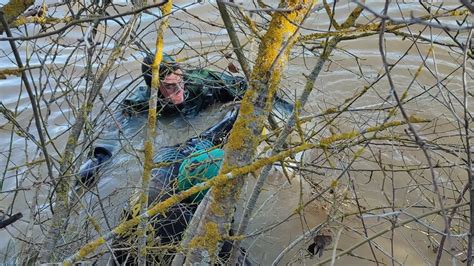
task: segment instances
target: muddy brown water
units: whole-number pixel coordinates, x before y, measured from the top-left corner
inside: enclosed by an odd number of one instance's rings
[[[418,214],[423,211],[412,206],[428,206],[434,198],[429,171],[399,172],[390,176],[377,172],[354,171],[345,177],[333,195],[325,194],[326,200],[317,201],[273,230],[245,240],[244,244],[253,259],[263,265],[268,265],[291,243],[305,232],[331,217],[356,211],[357,207],[349,201],[337,204],[342,197],[353,198],[357,195],[366,209],[389,206],[393,187],[397,187],[396,204],[409,213]],[[18,134],[11,134],[12,125],[2,116],[0,120],[0,167],[4,181],[0,201],[0,209],[14,213],[21,211],[24,216],[22,220],[0,231],[0,263],[13,262],[18,253],[27,252],[25,241],[39,245],[47,227],[36,225],[50,217],[49,208],[50,186],[42,183],[37,191],[34,181],[42,182],[46,177],[44,165],[25,167],[42,156],[34,144]],[[118,222],[120,211],[125,205],[129,196],[138,187],[143,168],[141,151],[145,132],[139,129],[146,119],[142,116],[129,125],[134,133],[123,144],[123,148],[105,169],[96,187],[75,207],[64,242],[78,240],[66,250],[61,250],[63,257],[97,234],[85,220],[87,213],[99,220],[102,233],[109,231]],[[317,114],[340,104],[374,80],[383,70],[378,47],[378,35],[340,43],[318,79],[302,115]],[[58,97],[70,88],[82,93],[89,85],[83,78],[87,55],[83,46],[76,50],[77,41],[84,35],[84,30],[74,28],[59,40],[65,46],[59,47],[57,57],[46,56],[47,49],[52,45],[49,38],[39,40],[28,46],[24,44],[19,48],[24,60],[28,60],[30,66],[43,66],[52,73],[32,70],[31,82],[44,89],[44,98]],[[438,75],[442,78],[455,71],[441,89],[437,87],[406,104],[408,112],[424,118],[437,120],[428,126],[415,125],[429,140],[441,136],[446,143],[459,144],[454,114],[449,111],[446,101],[462,94],[462,87],[459,49],[455,51],[436,45],[434,51]],[[305,179],[324,187],[340,174],[341,170],[317,169],[319,174],[304,172],[293,177],[290,185],[280,170],[273,170],[260,199],[257,214],[253,216],[248,233],[253,234],[271,226],[295,212],[301,201],[305,202],[319,190],[309,186]],[[167,32],[165,50],[192,66],[225,70],[228,61],[219,50],[228,46],[228,40],[224,29],[210,26],[182,11],[175,13],[170,21],[175,33]],[[144,56],[136,45],[131,45],[105,82],[101,93],[107,104],[121,91],[125,90],[110,106],[110,110],[104,109],[104,102],[96,101],[91,119],[96,119],[97,126],[90,132],[90,139],[100,135],[99,128],[110,122],[110,117],[122,97],[142,80],[128,84],[140,75],[140,59]],[[393,249],[396,259],[395,264],[420,265],[433,263],[435,256],[424,225],[411,224],[394,232]],[[414,74],[429,50],[430,44],[421,44],[410,48],[412,42],[386,33],[388,57],[390,63],[403,58],[391,74],[399,93],[409,86]],[[157,147],[179,143],[197,134],[218,120],[226,111],[215,105],[191,119],[160,119],[155,143]],[[70,125],[73,120],[80,97],[69,96],[52,102],[47,109],[43,101],[41,106],[48,132],[53,141],[47,148],[55,159],[64,147]],[[1,100],[6,107],[18,113],[16,120],[33,135],[37,136],[27,95],[18,77],[11,76],[4,80],[0,80]],[[282,89],[292,98],[301,93],[305,80],[302,73],[308,74],[316,60],[299,47],[291,55],[290,64],[282,81]],[[338,231],[345,226],[337,246],[338,250],[345,249],[363,239],[360,217],[350,216],[343,220],[331,221],[329,228],[335,240]],[[396,166],[417,165],[426,161],[419,150],[388,145],[380,148],[380,158]],[[359,130],[376,121],[381,122],[386,116],[383,112],[356,111],[347,113],[338,120],[341,130]],[[388,103],[383,100],[391,93],[385,78],[353,105],[358,109],[393,106],[393,97]],[[310,257],[304,249],[312,242],[307,238],[288,252],[281,262],[313,265],[321,259]],[[368,245],[363,245],[351,254],[336,261],[337,265],[365,265],[375,263],[359,257],[374,259]],[[188,7],[187,12],[207,21],[221,24],[218,12],[209,2]],[[439,181],[450,182],[450,186],[460,189],[466,178],[461,166],[448,170],[436,171]],[[391,241],[389,232],[373,242],[378,261],[390,265]],[[150,15],[144,15],[138,27],[144,31],[141,41],[152,51],[155,43],[154,25],[146,27],[154,18]],[[415,95],[435,85],[437,81],[425,68],[410,90],[410,95]],[[376,217],[366,217],[364,221],[370,235],[389,227],[390,223]],[[327,16],[321,11],[306,21],[307,28],[326,30],[328,26]],[[309,166],[324,161],[321,150],[313,150],[295,156]],[[14,67],[8,43],[2,40],[0,68]],[[352,166],[356,169],[377,169],[378,166],[368,154]],[[106,33],[102,30],[97,39],[107,40],[107,35],[117,35],[120,28],[117,23],[110,22]],[[355,5],[340,2],[336,18],[341,21]],[[351,155],[340,155],[331,162],[335,168],[343,168]],[[416,3],[405,3],[400,6],[406,12],[425,13]],[[246,198],[251,190],[254,179],[250,177],[242,192],[242,197]],[[439,217],[425,222],[442,231],[442,222]],[[87,144],[76,149],[80,161],[87,156]],[[324,119],[316,119],[306,128],[319,127],[324,123]],[[449,40],[446,34],[433,30],[437,40]],[[58,78],[63,67],[65,76],[72,78],[68,84]],[[445,159],[458,164],[463,153]],[[462,115],[460,103],[453,102],[456,115]],[[425,64],[434,72],[434,61],[432,55]],[[103,42],[101,48],[111,49],[115,43]],[[390,14],[400,16],[397,6],[390,8]],[[65,15],[65,9],[50,12],[56,16]],[[331,245],[322,258],[329,256],[335,246]],[[377,2],[370,5],[380,11],[382,4]],[[356,193],[352,189],[347,180],[354,180]],[[247,53],[249,58],[254,58],[255,48]],[[453,193],[445,190],[447,198],[454,198]],[[32,220],[32,211],[42,213]],[[318,137],[331,134],[326,129]],[[446,253],[442,264],[448,263],[449,259]],[[452,245],[457,246],[461,241],[454,239]],[[190,3],[182,1],[177,4],[183,6]],[[413,26],[415,32],[423,26]],[[407,215],[400,215],[401,219],[409,219]],[[39,28],[29,27],[31,33]]]

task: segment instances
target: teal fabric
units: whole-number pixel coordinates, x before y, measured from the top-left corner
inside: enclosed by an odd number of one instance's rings
[[[205,150],[212,148],[214,145],[210,140],[206,139],[199,139],[197,142],[193,142],[193,148],[192,152],[198,154],[200,151],[201,153]]]
[[[224,151],[221,149],[215,149],[208,151],[202,150],[191,154],[188,158],[184,160],[179,169],[178,180],[178,190],[183,191],[188,189],[197,184],[208,180],[216,176],[219,172],[222,162],[224,155]],[[195,194],[188,199],[194,203],[199,203],[203,198],[207,192],[207,190]]]
[[[184,159],[185,156],[179,152],[176,148],[172,147],[163,147],[158,150],[155,155],[153,159],[153,163],[157,164],[159,163],[180,161],[178,160]]]

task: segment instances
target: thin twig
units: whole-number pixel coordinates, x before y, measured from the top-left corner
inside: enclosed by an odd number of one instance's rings
[[[334,265],[336,258],[337,247],[340,239],[343,228],[340,228],[337,233],[333,249],[331,258],[331,262],[330,265],[333,266],[335,266]]]
[[[401,227],[405,225],[418,220],[425,217],[441,212],[446,209],[449,209],[456,208],[468,205],[470,203],[464,202],[466,203],[461,203],[449,206],[445,208],[440,208],[417,216],[396,224],[395,227],[396,228]],[[357,248],[370,241],[381,236],[390,231],[394,229],[394,227],[390,226],[390,227],[380,231],[366,239],[360,241],[349,248],[340,253],[339,252],[336,256],[336,260],[337,259],[347,254],[348,254]],[[317,265],[322,265],[332,260],[332,256],[318,263]]]
[[[413,125],[408,121],[409,117],[403,105],[393,82],[390,71],[389,66],[385,52],[385,38],[384,38],[386,19],[386,14],[387,16],[389,2],[387,1],[385,4],[383,11],[384,18],[382,18],[380,33],[379,38],[379,48],[383,63],[385,71],[390,87],[391,91],[404,118],[407,122],[408,127],[410,131],[414,137],[416,142],[422,150],[430,168],[430,171],[432,179],[434,190],[441,208],[441,212],[445,223],[445,229],[448,235],[448,242],[449,240],[449,235],[450,233],[448,220],[446,212],[443,208],[444,204],[442,198],[443,198],[439,189],[437,178],[436,174],[434,170],[431,158],[428,153],[425,142],[419,135]]]
[[[234,28],[230,17],[225,6],[227,2],[223,0],[217,0],[217,4],[223,21],[227,31],[233,47],[235,53],[245,75],[247,80],[250,80],[251,70],[248,63],[246,58],[242,51],[242,47],[239,40]]]
[[[38,136],[40,140],[41,145],[40,147],[43,153],[47,167],[49,179],[54,182],[53,179],[52,163],[51,163],[49,154],[47,150],[46,143],[41,126],[40,111],[38,107],[36,98],[25,72],[21,70],[21,77],[27,91],[29,99],[31,104]],[[9,42],[19,69],[23,69],[24,67],[22,61],[15,43],[13,40],[9,40]],[[12,34],[10,30],[7,22],[4,16],[4,12],[0,9],[0,20],[5,32],[8,37],[12,37]]]
[[[422,19],[411,16],[411,19],[396,19],[389,16],[385,13],[384,14],[380,14],[359,1],[355,0],[354,2],[364,7],[364,9],[368,11],[374,15],[375,16],[385,21],[385,20],[389,21],[393,24],[397,24],[396,25],[400,24],[404,25],[413,23],[422,25],[426,25],[435,28],[448,30],[453,31],[468,31],[472,29],[474,29],[474,26],[454,26],[446,24],[436,23],[431,23],[426,21]]]
[[[65,30],[75,25],[90,22],[98,21],[113,20],[117,18],[121,18],[125,16],[140,14],[143,11],[154,8],[159,7],[167,3],[169,1],[165,0],[161,2],[143,7],[139,9],[108,16],[96,17],[75,20],[70,22],[64,26],[56,30],[40,34],[29,36],[23,36],[15,37],[9,36],[6,38],[0,38],[0,41],[21,41],[32,40],[46,37],[57,34],[61,34],[65,32]]]
[[[467,66],[467,55],[470,46],[472,34],[472,30],[468,33],[466,44],[464,48],[463,59],[463,71],[462,76],[463,94],[464,102],[463,106],[464,112],[464,125],[466,151],[467,157],[467,171],[468,179],[470,190],[470,223],[468,244],[467,255],[467,265],[472,265],[473,261],[474,224],[474,173],[472,158],[472,153],[474,153],[474,150],[471,149],[470,140],[471,139],[470,135],[471,127],[470,128],[471,119],[469,114],[468,103],[469,98],[467,92],[468,89],[466,77],[467,73],[466,64]]]

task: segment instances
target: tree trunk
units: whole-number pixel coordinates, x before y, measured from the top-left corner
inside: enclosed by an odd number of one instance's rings
[[[151,67],[152,71],[151,94],[149,101],[148,119],[147,126],[147,135],[144,143],[145,153],[145,161],[141,187],[142,189],[140,199],[140,214],[143,215],[147,211],[149,192],[149,185],[151,177],[151,172],[153,167],[154,147],[154,142],[156,135],[157,107],[159,83],[159,69],[163,56],[163,51],[164,41],[163,39],[164,33],[168,26],[168,16],[171,12],[173,0],[169,0],[166,4],[160,7],[163,18],[158,29],[158,34],[156,42],[156,50],[154,59]],[[146,265],[146,238],[146,230],[147,218],[145,218],[140,221],[138,228],[139,245],[138,260],[139,265]]]
[[[264,125],[265,120],[271,111],[273,98],[281,80],[281,72],[286,63],[289,51],[293,43],[291,39],[295,34],[306,13],[312,8],[314,2],[306,0],[280,1],[280,7],[292,10],[284,13],[274,12],[268,30],[263,38],[259,48],[259,53],[249,83],[249,87],[242,101],[239,116],[230,135],[228,143],[225,148],[225,156],[221,174],[248,164],[255,158],[256,149],[259,144],[259,137]],[[199,223],[196,234],[189,244],[190,249],[187,255],[186,264],[203,263],[210,263],[219,250],[219,244],[223,237],[227,234],[234,211],[234,206],[238,199],[240,190],[244,182],[245,175],[240,175],[221,186],[214,187],[211,191],[210,202],[205,208],[204,217]]]

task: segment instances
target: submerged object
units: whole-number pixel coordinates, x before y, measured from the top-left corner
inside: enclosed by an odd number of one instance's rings
[[[323,254],[323,252],[326,247],[331,244],[332,240],[332,235],[327,235],[319,234],[314,237],[313,241],[314,242],[307,247],[308,252],[313,256],[318,254],[320,258]]]
[[[223,119],[203,132],[197,137],[200,139],[206,139],[210,141],[216,145],[222,144],[231,130],[237,118],[238,113],[238,109],[234,108],[226,113]]]

